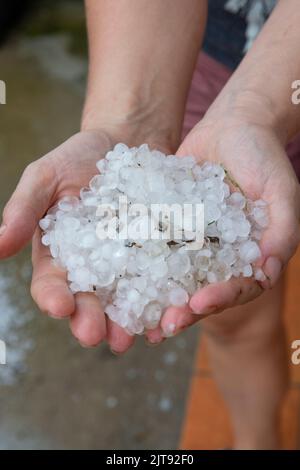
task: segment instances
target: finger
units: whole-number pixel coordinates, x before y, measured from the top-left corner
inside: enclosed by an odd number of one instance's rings
[[[133,345],[135,338],[134,336],[130,335],[122,328],[112,320],[108,319],[107,324],[107,341],[110,346],[112,352],[116,354],[120,354],[125,352]]]
[[[149,345],[157,345],[164,341],[165,337],[163,332],[160,326],[157,326],[156,328],[149,330],[148,329],[145,333],[145,338]]]
[[[275,192],[273,187],[271,189],[266,189],[264,196],[265,200],[269,201],[269,225],[263,234],[260,244],[263,256],[262,261],[262,268],[268,279],[262,284],[265,288],[274,286],[279,278],[284,267],[295,252],[299,243],[299,204],[300,200],[299,187],[298,183],[294,184],[293,181],[283,181],[283,176],[279,181],[284,185],[284,189],[278,188]]]
[[[284,215],[280,215],[278,218],[275,214],[271,214],[272,218],[269,229],[265,232],[261,241],[260,242],[260,247],[262,251],[264,261],[262,267],[263,271],[267,278],[262,284],[265,288],[274,286],[278,280],[286,264],[296,251],[299,241],[299,228],[293,217],[289,212]]]
[[[94,293],[79,293],[75,295],[75,301],[76,305],[75,312],[70,319],[70,326],[72,333],[82,346],[89,347],[93,347],[99,344],[106,336],[106,319],[98,299]]]
[[[13,255],[26,245],[27,242],[31,240],[33,234],[38,223],[50,205],[54,193],[55,183],[55,173],[49,163],[38,161],[29,165],[25,170],[16,189],[4,209],[3,214],[3,220],[0,231],[0,258],[4,258]]]
[[[176,307],[172,306],[167,309],[162,318],[161,323],[161,328],[165,337],[169,337],[174,336],[195,323],[200,320],[199,315],[195,315],[189,305],[186,305],[181,307]]]
[[[194,294],[190,300],[189,305],[194,313],[202,315],[208,315],[213,314],[230,307],[243,304],[252,300],[258,296],[263,292],[263,288],[254,279],[236,278],[231,279],[231,280],[214,284],[210,284],[200,289]]]
[[[55,265],[48,248],[42,245],[41,240],[41,234],[39,229],[36,229],[32,243],[32,259],[33,269],[31,289],[31,294],[34,300],[42,311],[46,312],[51,316],[55,318],[63,318],[71,315],[75,309],[75,304],[74,297],[68,286],[66,276],[66,272],[60,269]]]
[[[145,335],[147,342],[153,345],[159,344],[165,339],[176,335],[186,328],[192,325],[196,322],[200,320],[199,316],[195,315],[188,304],[182,307],[178,307],[172,306],[166,309],[161,319],[160,326],[152,330],[148,330]]]

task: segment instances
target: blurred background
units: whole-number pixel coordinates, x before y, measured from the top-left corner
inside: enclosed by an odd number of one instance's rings
[[[0,338],[7,343],[7,366],[0,365],[0,449],[173,449],[178,446],[190,377],[192,372],[197,335],[197,327],[175,338],[169,339],[159,348],[151,348],[145,345],[143,338],[139,338],[135,346],[125,356],[115,357],[105,345],[89,350],[81,348],[70,334],[67,322],[52,320],[38,312],[31,300],[29,290],[31,274],[30,252],[30,247],[16,257],[0,263]],[[0,21],[0,80],[5,80],[7,89],[6,105],[0,105],[1,126],[0,145],[0,210],[2,210],[26,165],[44,154],[78,130],[84,95],[87,66],[86,34],[83,2],[78,0],[51,0],[28,1],[11,0],[1,2]]]

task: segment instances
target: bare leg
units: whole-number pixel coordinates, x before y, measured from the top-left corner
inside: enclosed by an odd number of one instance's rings
[[[267,291],[259,298],[243,306],[232,308],[220,314],[203,320],[214,375],[231,414],[235,438],[235,449],[273,449],[279,447],[278,430],[278,420],[280,405],[287,387],[288,380],[287,363],[284,330],[281,315],[283,292],[283,280],[281,280],[274,289]]]

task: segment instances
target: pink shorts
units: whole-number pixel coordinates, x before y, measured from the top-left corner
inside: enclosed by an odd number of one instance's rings
[[[206,111],[219,93],[231,75],[232,71],[206,54],[201,52],[198,58],[187,102],[185,117],[184,121],[183,136],[185,136],[198,121],[202,119]],[[287,153],[300,182],[300,133],[287,147]]]

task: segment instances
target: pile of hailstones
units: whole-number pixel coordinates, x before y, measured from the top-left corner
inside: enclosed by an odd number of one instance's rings
[[[73,292],[95,292],[108,316],[131,334],[140,334],[157,326],[165,308],[171,305],[182,306],[188,302],[189,296],[202,286],[240,276],[249,277],[253,276],[260,281],[265,280],[264,273],[254,266],[261,254],[258,244],[264,229],[268,224],[266,203],[262,200],[252,201],[246,199],[222,166],[218,164],[207,162],[198,165],[193,157],[180,158],[175,156],[167,156],[158,151],[150,151],[146,144],[139,147],[129,148],[123,144],[118,145],[96,164],[100,174],[93,177],[88,188],[81,188],[80,197],[65,197],[39,222],[42,230],[42,243],[50,248],[51,254],[58,264],[67,271],[70,288]],[[120,195],[127,196],[128,204],[143,203],[150,209],[151,204],[204,203],[204,244],[198,250],[190,249],[192,240],[184,233],[180,239],[121,239],[115,238],[99,239],[96,232],[99,217],[96,210],[99,204],[108,204],[118,208]],[[161,232],[173,221],[169,218],[157,227]],[[118,210],[110,215],[118,220]],[[134,216],[129,220],[134,221]]]

